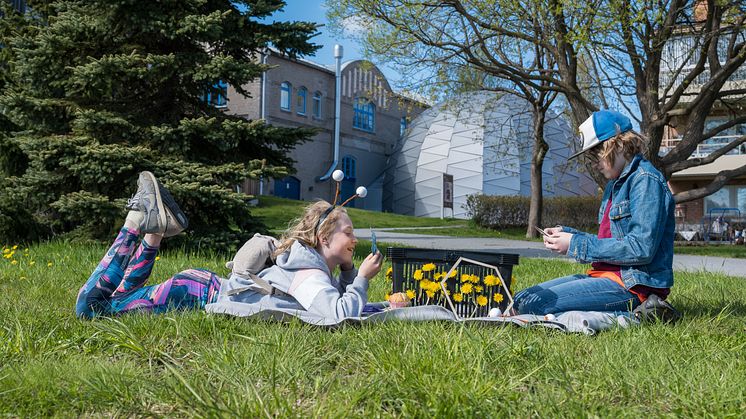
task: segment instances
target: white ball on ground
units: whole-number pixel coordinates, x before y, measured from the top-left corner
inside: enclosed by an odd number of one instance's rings
[[[496,307],[489,310],[488,317],[498,317],[502,315],[502,313],[500,309]]]
[[[336,170],[332,173],[332,177],[335,181],[339,182],[343,180],[344,178],[344,172],[341,170]]]
[[[366,197],[368,192],[366,188],[363,186],[361,186],[356,189],[356,193],[360,198],[364,198]]]
[[[550,313],[550,314],[545,315],[545,320],[550,321],[554,321],[556,319],[555,315]]]

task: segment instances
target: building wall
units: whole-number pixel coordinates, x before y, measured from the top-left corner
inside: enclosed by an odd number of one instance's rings
[[[243,98],[231,87],[228,92],[228,112],[251,119],[260,119],[262,102],[265,106],[265,118],[269,124],[290,127],[313,127],[319,132],[309,141],[298,146],[289,154],[296,162],[294,176],[300,180],[300,198],[304,200],[323,199],[332,200],[335,189],[334,181],[329,180],[321,181],[317,179],[326,174],[334,161],[335,74],[332,69],[304,60],[294,61],[270,52],[266,62],[274,67],[266,73],[264,98],[261,94],[261,79],[243,87],[251,93],[251,98]],[[344,156],[352,156],[356,162],[356,174],[355,187],[360,185],[373,188],[367,199],[355,201],[354,205],[361,208],[381,210],[382,178],[387,159],[399,140],[401,118],[406,117],[411,120],[424,109],[423,105],[394,94],[382,73],[371,63],[364,61],[351,61],[342,66],[342,90],[340,120],[340,141],[339,160],[335,168],[341,168]],[[353,127],[354,103],[359,96],[370,99],[376,106],[374,130],[370,132]],[[290,111],[281,108],[281,85],[284,81],[292,84]],[[307,89],[305,114],[300,114],[296,108],[297,94],[301,86]],[[317,119],[312,112],[314,91],[322,94],[321,116]],[[274,193],[272,180],[265,182],[264,193]]]

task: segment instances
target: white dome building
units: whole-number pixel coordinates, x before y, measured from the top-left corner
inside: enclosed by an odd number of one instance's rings
[[[413,120],[388,162],[384,192],[384,209],[392,212],[423,217],[438,217],[442,215],[444,173],[453,176],[453,211],[445,209],[445,216],[468,218],[464,206],[468,195],[479,193],[490,195],[530,195],[530,176],[532,145],[532,115],[529,103],[513,96],[484,91],[479,91],[461,95],[425,111]],[[564,119],[550,112],[545,123],[545,139],[550,146],[543,165],[544,197],[596,194],[597,185],[589,176],[577,170],[578,162],[567,162],[567,157],[572,154],[573,131]]]

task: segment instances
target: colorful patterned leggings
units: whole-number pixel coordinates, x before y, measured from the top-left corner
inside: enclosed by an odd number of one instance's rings
[[[91,276],[80,289],[76,304],[76,315],[81,318],[92,318],[96,316],[112,316],[134,311],[145,311],[160,313],[171,310],[204,308],[206,304],[214,302],[217,298],[220,287],[220,279],[216,274],[206,270],[194,269],[182,271],[161,284],[144,286],[152,271],[158,249],[141,241],[132,258],[133,251],[140,232],[123,227],[112,245]]]

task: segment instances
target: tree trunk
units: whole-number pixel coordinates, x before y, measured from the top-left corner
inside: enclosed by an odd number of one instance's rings
[[[526,235],[527,238],[535,238],[539,234],[534,227],[540,227],[542,221],[543,201],[543,175],[542,171],[544,159],[549,148],[547,143],[544,139],[544,130],[546,109],[536,104],[533,109],[533,127],[534,145],[532,154],[531,169],[531,192],[528,223]]]

